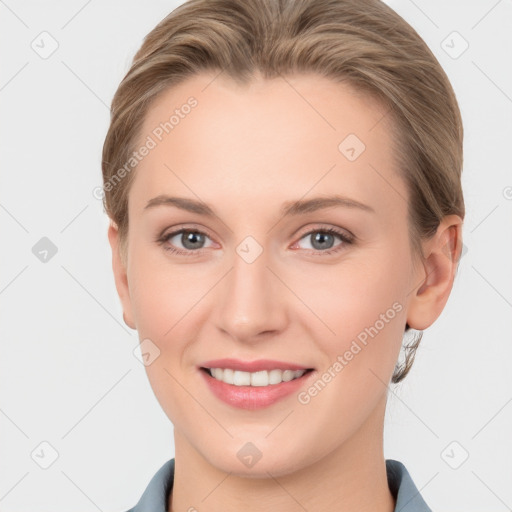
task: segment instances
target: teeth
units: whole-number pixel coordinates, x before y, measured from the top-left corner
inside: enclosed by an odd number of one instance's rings
[[[265,386],[278,384],[282,382],[287,382],[300,377],[307,371],[305,370],[283,370],[275,369],[270,371],[246,372],[229,369],[211,368],[209,373],[217,380],[223,381],[228,384],[232,384],[238,386]]]

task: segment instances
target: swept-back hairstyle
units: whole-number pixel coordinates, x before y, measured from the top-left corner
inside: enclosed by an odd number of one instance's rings
[[[461,184],[463,133],[462,120],[455,95],[447,76],[428,46],[406,21],[380,0],[189,0],[172,11],[146,36],[112,101],[110,126],[104,143],[102,161],[104,209],[119,231],[121,256],[126,263],[128,236],[128,196],[135,171],[126,172],[126,163],[131,157],[148,109],[161,92],[201,71],[221,72],[241,84],[249,83],[256,73],[268,79],[299,73],[316,73],[337,82],[343,82],[359,93],[378,99],[392,122],[397,170],[407,186],[409,235],[414,262],[422,262],[421,241],[433,236],[443,216],[455,214],[464,219],[465,209]],[[391,382],[400,382],[410,370],[422,333],[415,340],[404,346],[405,360],[396,366]]]

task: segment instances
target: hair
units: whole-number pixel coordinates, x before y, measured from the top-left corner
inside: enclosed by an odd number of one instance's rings
[[[189,0],[173,10],[145,37],[112,100],[110,125],[104,142],[102,159],[103,203],[106,212],[119,231],[120,252],[123,263],[127,261],[128,225],[128,197],[134,173],[126,170],[126,164],[132,156],[146,113],[160,93],[202,71],[221,72],[241,85],[249,83],[257,73],[267,79],[302,73],[316,73],[337,82],[343,82],[356,92],[377,99],[384,107],[391,123],[397,171],[407,186],[409,238],[414,261],[422,262],[421,242],[435,234],[442,218],[453,213],[464,219],[465,210],[461,183],[463,130],[461,117],[454,91],[443,69],[425,42],[405,20],[380,0]],[[410,370],[423,332],[419,330],[419,337],[404,347],[405,361],[395,366],[392,383],[400,382]],[[406,323],[405,333],[411,329]]]

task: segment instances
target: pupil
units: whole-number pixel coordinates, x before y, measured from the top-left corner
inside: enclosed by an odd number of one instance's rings
[[[327,233],[318,233],[315,235],[313,235],[313,247],[320,249],[324,249],[327,247],[323,246],[322,247],[322,242],[325,242],[325,238],[331,238],[332,240],[333,236],[331,234]],[[320,243],[320,247],[315,247],[315,245],[318,241]],[[329,245],[329,249],[331,246],[333,245]]]
[[[184,241],[183,245],[188,249],[192,249],[196,248],[197,242],[199,239],[199,246],[201,241],[202,235],[192,232],[186,232],[188,233],[183,233]],[[188,247],[187,247],[190,243],[192,245]]]

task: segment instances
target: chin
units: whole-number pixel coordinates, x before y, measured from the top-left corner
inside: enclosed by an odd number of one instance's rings
[[[278,477],[290,474],[303,468],[307,463],[296,449],[292,449],[290,453],[284,450],[279,450],[269,444],[268,448],[259,450],[253,443],[248,441],[234,451],[223,449],[221,454],[210,453],[209,456],[205,456],[212,465],[222,471],[239,477],[259,479],[267,479],[271,476]]]

